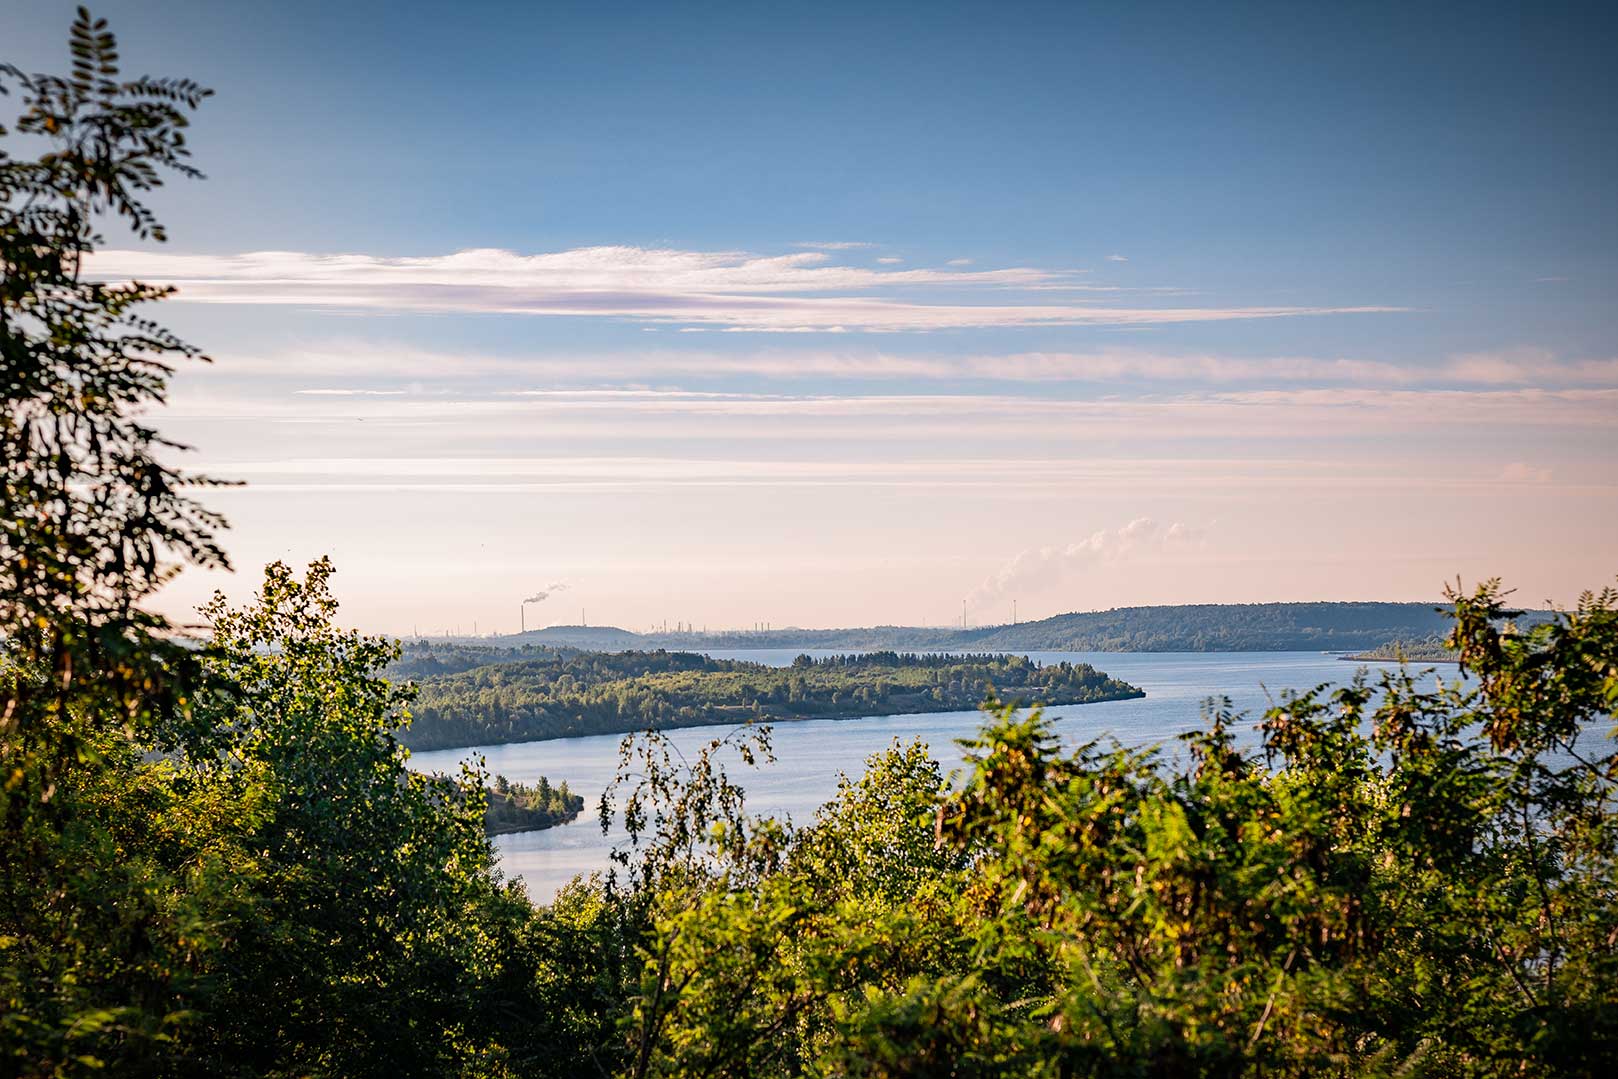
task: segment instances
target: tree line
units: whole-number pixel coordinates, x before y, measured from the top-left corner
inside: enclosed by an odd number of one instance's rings
[[[577,653],[578,649],[563,647],[527,644],[511,648],[488,645],[473,645],[457,642],[435,642],[423,639],[400,641],[401,652],[398,659],[388,665],[386,673],[391,680],[402,681],[458,672],[496,663]]]
[[[1418,639],[1396,639],[1359,653],[1342,656],[1346,660],[1357,661],[1448,663],[1457,661],[1457,655],[1445,642],[1441,636]]]

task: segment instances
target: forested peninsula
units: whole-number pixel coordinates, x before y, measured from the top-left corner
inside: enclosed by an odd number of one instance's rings
[[[802,655],[788,668],[667,651],[607,653],[552,649],[527,659],[482,665],[420,679],[411,725],[400,737],[407,746],[421,750],[741,722],[750,719],[775,721],[967,710],[976,708],[989,696],[1031,704],[1066,705],[1142,697],[1145,692],[1082,663],[1041,664],[1025,657],[990,655],[926,655],[883,652],[813,659]],[[413,668],[409,660],[396,670],[422,669],[419,654]],[[456,666],[457,650],[444,658],[447,666]]]
[[[1450,663],[1458,662],[1460,655],[1441,638],[1434,637],[1415,640],[1394,640],[1362,652],[1341,656],[1343,660],[1357,661],[1431,663],[1439,662]]]

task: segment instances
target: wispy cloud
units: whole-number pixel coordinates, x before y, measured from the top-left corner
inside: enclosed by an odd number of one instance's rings
[[[1565,360],[1543,350],[1529,349],[1463,355],[1403,363],[1347,357],[1248,357],[1119,349],[1087,353],[1018,353],[999,356],[974,355],[957,362],[957,374],[1017,381],[1175,381],[1193,383],[1326,383],[1359,386],[1457,386],[1461,385],[1516,386],[1618,386],[1618,358]]]
[[[1552,470],[1548,468],[1538,467],[1522,462],[1512,462],[1502,469],[1498,478],[1502,481],[1508,483],[1548,484],[1552,478]]]
[[[925,303],[912,298],[916,288],[989,289],[1002,296],[1009,290],[1056,285],[1075,291],[1111,291],[1073,282],[1074,273],[1021,267],[987,270],[890,269],[837,265],[821,250],[777,256],[625,247],[595,247],[529,256],[501,250],[469,250],[450,255],[409,258],[271,251],[231,255],[192,255],[116,250],[96,254],[89,272],[106,279],[136,278],[179,285],[182,301],[210,303],[303,305],[353,309],[465,312],[607,318],[744,332],[928,331],[963,328],[1053,326],[1126,326],[1398,311],[1394,306],[1277,306],[1173,307],[1014,303]],[[877,290],[900,290],[907,295],[870,295]]]
[[[857,250],[877,247],[875,243],[859,241],[819,241],[817,242],[799,242],[791,245],[798,248],[831,251]]]
[[[1204,493],[1224,489],[1355,492],[1406,490],[1487,490],[1502,480],[1485,472],[1414,476],[1397,461],[1354,462],[1294,458],[1283,462],[1227,457],[1059,460],[1023,457],[927,458],[720,459],[667,456],[557,456],[495,457],[472,455],[365,457],[340,455],[286,456],[280,442],[258,457],[217,458],[206,462],[206,472],[246,479],[254,486],[347,484],[352,486],[525,485],[541,488],[666,489],[677,486],[873,487],[1049,493],[1053,487],[1115,498],[1189,488]],[[1073,544],[1031,549],[1011,559],[997,577],[1006,575],[1012,566],[1066,560],[1077,565],[1119,559],[1157,550],[1191,552],[1201,547],[1206,529],[1194,529],[1182,523],[1160,529],[1150,520],[1091,535]]]
[[[1009,599],[1041,597],[1072,583],[1093,567],[1130,561],[1157,559],[1173,553],[1195,549],[1203,543],[1203,532],[1179,521],[1166,526],[1148,517],[1140,517],[1114,529],[1097,531],[1071,544],[1035,547],[1022,550],[975,589],[966,602],[969,610],[980,614],[987,611],[997,614]]]
[[[963,257],[947,260],[946,265],[953,267],[963,267],[972,265],[973,259]]]
[[[201,392],[180,387],[166,413],[177,419],[248,419],[334,425],[348,430],[356,422],[435,425],[483,440],[615,431],[618,438],[714,437],[897,440],[952,436],[1014,439],[1036,429],[1045,437],[1079,445],[1105,439],[1241,439],[1284,437],[1312,441],[1384,436],[1413,430],[1585,430],[1608,433],[1618,426],[1618,389],[1523,390],[1383,390],[1334,387],[1194,393],[1126,398],[1110,395],[1069,398],[999,394],[883,394],[861,395],[712,392],[647,388],[511,391],[475,395],[319,396]]]
[[[306,388],[293,391],[297,394],[307,396],[373,396],[377,397],[394,396],[402,396],[408,391],[402,390],[368,389],[364,388]]]
[[[1490,352],[1462,354],[1451,358],[1445,363],[1445,372],[1455,381],[1505,385],[1516,384],[1618,384],[1618,357],[1591,359],[1565,360],[1544,349],[1516,348]]]
[[[573,355],[492,355],[386,344],[362,339],[333,339],[269,353],[222,354],[210,374],[456,382],[491,380],[616,381],[687,378],[750,377],[791,382],[808,379],[862,381],[880,380],[1051,383],[1230,385],[1343,385],[1357,387],[1618,387],[1618,358],[1568,359],[1534,348],[1394,362],[1347,357],[1247,357],[1120,348],[1085,352],[1021,352],[1000,354],[918,355],[860,348],[763,349],[731,353],[686,348]]]

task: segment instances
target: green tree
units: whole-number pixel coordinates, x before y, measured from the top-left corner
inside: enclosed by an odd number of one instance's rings
[[[1259,754],[1240,752],[1228,707],[1210,709],[1207,725],[1175,753],[1100,743],[1061,748],[1043,715],[1002,708],[969,747],[968,772],[958,792],[943,794],[914,756],[890,753],[794,838],[777,864],[758,875],[719,873],[653,923],[636,1015],[659,1019],[641,1073],[743,1075],[1274,1075],[1597,1076],[1618,1054],[1618,825],[1613,806],[1618,769],[1611,728],[1618,701],[1618,592],[1591,595],[1554,620],[1519,629],[1494,583],[1454,599],[1450,644],[1471,680],[1424,691],[1409,673],[1286,696],[1261,718]]]
[[[207,92],[184,80],[118,80],[116,46],[105,25],[81,11],[71,33],[72,73],[64,79],[0,68],[0,88],[22,98],[15,130],[47,147],[36,160],[0,156],[0,382],[4,485],[0,499],[0,1075],[576,1075],[605,1045],[602,997],[568,995],[609,950],[611,920],[586,900],[543,914],[496,875],[482,827],[482,774],[440,780],[411,773],[396,737],[409,696],[380,675],[398,653],[391,643],[337,629],[324,560],[301,579],[275,564],[254,604],[239,610],[214,601],[206,647],[188,647],[141,605],[179,564],[224,565],[212,531],[222,523],[186,493],[192,481],[159,460],[172,446],[134,416],[161,401],[172,363],[198,353],[140,313],[167,289],[97,282],[84,273],[101,217],[123,218],[143,238],[162,239],[162,229],[138,199],[168,171],[187,175],[184,122]]]
[[[239,925],[215,975],[207,1022],[196,1030],[188,1050],[240,1067],[352,1075],[441,1072],[489,1047],[482,1025],[469,1014],[501,939],[516,934],[528,905],[496,886],[483,825],[485,775],[465,769],[457,782],[410,771],[393,732],[405,722],[409,693],[379,675],[398,654],[396,643],[336,628],[328,560],[320,560],[301,581],[279,562],[269,567],[256,602],[237,611],[218,596],[204,610],[216,650],[207,670],[213,683],[230,689],[207,696],[199,706],[211,729],[231,733],[227,751],[184,761],[198,784],[219,783],[262,809],[244,839],[255,856],[253,916]]]
[[[94,1067],[104,1056],[135,1062],[156,1054],[186,1016],[181,988],[197,973],[196,957],[217,945],[206,910],[230,902],[231,887],[208,858],[174,859],[163,845],[179,833],[207,837],[223,827],[216,806],[197,804],[192,822],[174,814],[178,796],[161,773],[138,771],[144,752],[202,739],[188,708],[198,676],[198,654],[171,641],[165,621],[140,607],[178,563],[225,564],[211,533],[220,521],[185,492],[197,482],[166,465],[158,455],[172,447],[134,415],[161,400],[173,362],[198,358],[197,350],[143,316],[143,308],[169,293],[162,287],[97,282],[85,272],[103,220],[123,221],[141,238],[164,239],[161,227],[140,199],[170,174],[195,177],[183,136],[189,115],[209,93],[188,80],[120,79],[117,48],[105,25],[81,10],[70,31],[71,73],[63,78],[0,66],[0,94],[17,96],[22,112],[0,135],[20,134],[44,152],[22,159],[0,147],[0,537],[0,1046],[10,1070],[42,1074]]]
[[[184,136],[189,114],[210,93],[186,79],[120,79],[115,41],[104,23],[81,9],[71,31],[72,75],[26,75],[10,65],[0,66],[0,93],[20,92],[22,108],[15,131],[43,140],[48,149],[35,159],[17,159],[0,149],[0,377],[4,485],[0,490],[0,619],[13,662],[48,676],[49,693],[29,694],[24,683],[13,687],[5,710],[8,726],[26,739],[34,728],[70,729],[81,693],[94,703],[81,720],[108,719],[104,703],[112,701],[127,723],[170,712],[182,693],[187,653],[163,638],[167,623],[139,606],[180,564],[225,565],[212,532],[222,521],[185,492],[203,481],[176,471],[157,456],[178,447],[133,417],[163,400],[165,383],[175,361],[202,359],[198,350],[143,316],[142,308],[169,295],[173,289],[132,283],[108,284],[87,276],[85,262],[99,242],[98,220],[123,218],[141,238],[166,238],[140,196],[161,184],[165,171],[195,178]],[[54,748],[59,757],[76,753],[69,736]]]

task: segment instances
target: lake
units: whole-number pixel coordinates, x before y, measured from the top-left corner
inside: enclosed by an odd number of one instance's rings
[[[1347,681],[1358,669],[1388,667],[1393,664],[1347,662],[1320,652],[1160,653],[1027,652],[1041,663],[1084,662],[1146,690],[1146,698],[1053,708],[1055,731],[1069,744],[1109,735],[1130,746],[1169,741],[1177,734],[1199,727],[1203,702],[1211,696],[1228,696],[1236,710],[1256,717],[1281,691]],[[621,734],[424,752],[412,756],[411,767],[425,771],[453,771],[461,760],[482,755],[490,772],[528,783],[543,775],[587,797],[586,811],[572,823],[547,830],[502,836],[494,840],[505,873],[523,878],[532,897],[544,903],[575,876],[607,868],[609,849],[623,838],[621,831],[603,836],[595,811],[595,801],[615,771]],[[923,740],[948,771],[962,762],[956,740],[972,735],[981,725],[982,713],[970,711],[847,719],[782,722],[772,725],[777,763],[754,769],[732,763],[728,771],[746,789],[749,811],[808,822],[817,807],[834,795],[840,774],[860,774],[865,759],[898,741]],[[715,650],[712,656],[786,666],[801,650]],[[725,728],[693,728],[669,732],[672,741],[686,752]],[[1438,676],[1454,678],[1455,667],[1442,665],[1422,679],[1429,687]],[[1257,740],[1250,723],[1238,725],[1251,745]]]

